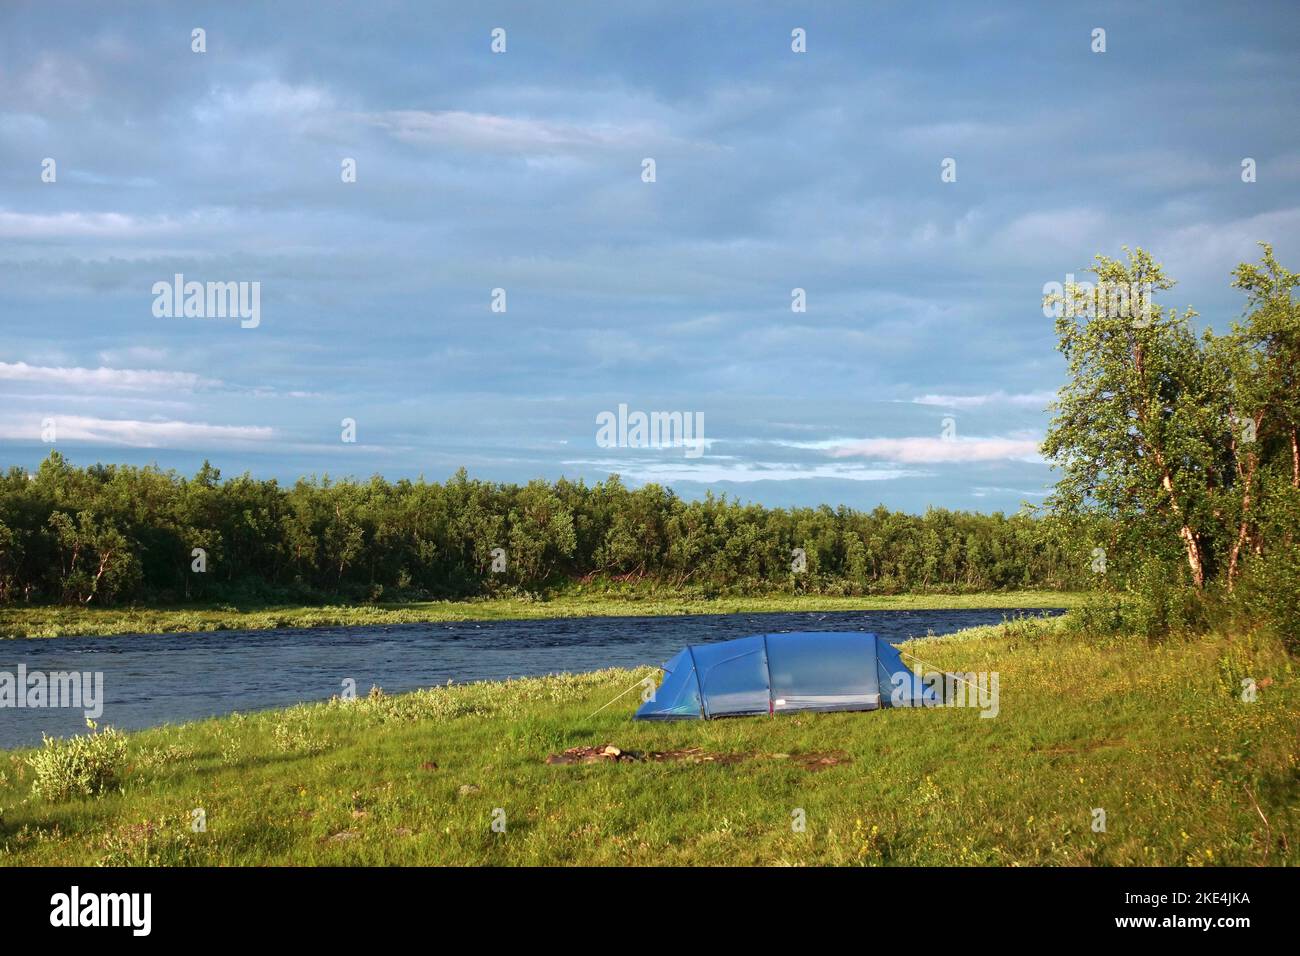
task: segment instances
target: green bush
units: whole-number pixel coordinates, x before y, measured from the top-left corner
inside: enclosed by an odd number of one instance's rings
[[[1266,560],[1257,560],[1251,563],[1239,592],[1239,605],[1244,613],[1270,623],[1289,651],[1300,654],[1300,547],[1293,546],[1276,553]]]
[[[1100,593],[1091,596],[1066,616],[1066,627],[1073,632],[1090,637],[1106,637],[1128,633],[1130,626],[1128,609],[1123,598],[1112,593]]]
[[[102,795],[117,781],[127,750],[126,736],[109,726],[98,732],[95,722],[88,719],[89,734],[72,736],[66,739],[43,737],[43,747],[31,755],[27,762],[34,772],[33,794],[52,801],[66,800],[76,797],[96,797]]]
[[[314,754],[323,751],[328,745],[314,719],[315,709],[309,705],[296,705],[272,716],[272,737],[277,748],[283,753],[300,754]]]

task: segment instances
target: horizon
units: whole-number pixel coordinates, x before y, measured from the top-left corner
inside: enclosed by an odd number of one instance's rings
[[[1233,9],[1140,10],[1118,2],[1049,11],[1030,4],[973,13],[963,4],[864,11],[849,5],[608,10],[592,5],[570,23],[518,3],[478,9],[326,8],[299,2],[262,9],[160,7],[125,30],[115,9],[80,2],[53,19],[37,4],[0,9],[0,466],[33,469],[54,449],[74,464],[153,464],[190,476],[208,459],[223,473],[292,482],[307,475],[445,481],[461,468],[479,480],[523,484],[535,478],[663,484],[690,501],[712,493],[777,508],[817,506],[1014,513],[1045,498],[1055,477],[1039,454],[1050,402],[1065,376],[1043,290],[1126,246],[1147,248],[1180,283],[1160,302],[1199,310],[1198,324],[1223,331],[1244,309],[1229,272],[1269,241],[1284,264],[1300,260],[1300,153],[1284,117],[1300,99],[1300,9],[1265,3],[1248,19]],[[625,418],[668,411],[701,428],[653,447],[630,447]],[[198,312],[231,291],[224,317],[186,316],[185,281],[203,283]],[[620,424],[601,441],[603,415]]]
[[[498,481],[461,469],[447,476],[432,477],[422,474],[393,480],[377,472],[366,475],[323,472],[305,473],[286,480],[275,475],[259,476],[247,470],[236,472],[222,468],[220,463],[205,459],[191,473],[172,467],[164,467],[156,462],[135,463],[102,461],[80,463],[64,457],[65,464],[75,469],[84,470],[94,467],[138,469],[157,469],[161,474],[189,482],[196,480],[205,465],[216,472],[216,483],[221,484],[247,477],[260,482],[275,482],[281,490],[288,492],[299,482],[335,486],[346,482],[362,486],[377,478],[393,487],[404,481],[414,485],[424,484],[444,486],[455,480],[460,471],[465,471],[465,480],[482,482],[503,487],[523,488],[537,480],[552,486],[561,481],[588,488],[616,481],[629,490],[651,485],[663,488],[688,503],[703,501],[709,493],[718,501],[745,506],[755,505],[770,510],[818,509],[824,507],[837,510],[843,507],[856,514],[869,514],[879,508],[886,508],[890,513],[922,518],[930,511],[947,511],[953,514],[969,514],[984,517],[1013,517],[1022,513],[1032,518],[1043,517],[1040,513],[1014,509],[992,509],[954,508],[933,504],[916,511],[889,507],[881,502],[868,506],[849,505],[842,502],[818,502],[806,504],[776,504],[746,499],[729,490],[706,487],[693,494],[682,493],[668,485],[655,482],[634,485],[615,471],[593,481],[583,477],[550,479],[534,478],[517,481]],[[43,460],[35,468],[25,469],[21,466],[13,466],[25,471],[29,480],[34,480]],[[57,448],[49,453],[63,454]]]

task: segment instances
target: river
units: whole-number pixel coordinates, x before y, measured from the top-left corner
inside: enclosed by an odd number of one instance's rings
[[[659,617],[604,617],[240,631],[0,641],[0,670],[16,677],[21,664],[29,676],[65,672],[102,674],[102,715],[98,722],[126,730],[326,699],[338,693],[349,678],[362,695],[374,684],[391,693],[439,684],[663,663],[684,646],[753,634],[798,631],[871,631],[894,642],[1001,621],[1018,613],[1055,614],[1059,611],[957,610],[748,613]],[[43,732],[55,737],[84,731],[84,710],[67,707],[0,707],[0,749],[40,744]]]

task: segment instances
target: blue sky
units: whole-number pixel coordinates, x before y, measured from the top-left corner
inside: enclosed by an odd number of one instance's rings
[[[33,467],[49,452],[41,423],[55,421],[55,447],[75,461],[153,462],[191,472],[207,457],[224,470],[292,480],[302,474],[445,478],[460,466],[491,480],[622,475],[632,485],[657,480],[693,497],[709,488],[766,503],[1010,510],[1041,499],[1053,476],[1036,452],[1063,369],[1041,302],[1043,287],[1126,245],[1148,247],[1180,282],[1165,304],[1194,307],[1219,329],[1242,310],[1228,273],[1267,239],[1292,269],[1300,262],[1300,9],[1293,4],[643,4],[368,4],[5,4],[0,10],[0,464]],[[703,414],[705,449],[600,447],[595,416],[619,407]],[[154,282],[260,282],[260,322],[154,316]],[[807,53],[791,51],[792,29],[806,30]],[[1257,182],[1241,182],[1244,157],[1257,161]],[[806,289],[807,312],[791,311],[793,288]],[[491,30],[506,30],[506,52],[491,52]],[[343,159],[356,159],[357,182],[342,183]],[[206,53],[191,51],[193,28],[206,30]],[[356,442],[341,441],[343,418],[356,420]],[[1106,29],[1106,52],[1091,52],[1095,27]],[[945,158],[956,160],[956,182],[940,181]],[[496,288],[506,290],[506,312],[489,308]],[[655,159],[655,182],[642,181],[643,159]],[[56,181],[42,182],[44,159],[55,159]]]

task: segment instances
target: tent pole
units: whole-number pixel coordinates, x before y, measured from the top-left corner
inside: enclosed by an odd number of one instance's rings
[[[707,700],[703,691],[701,676],[699,668],[696,661],[692,645],[688,645],[687,650],[691,657],[692,671],[695,677],[697,684],[697,691],[700,701],[702,715],[703,719],[709,719]]]
[[[765,667],[767,673],[768,685],[769,707],[769,716],[774,716],[774,700],[772,682],[772,677],[770,667],[770,660],[768,652],[767,634],[763,634],[763,651]]]

